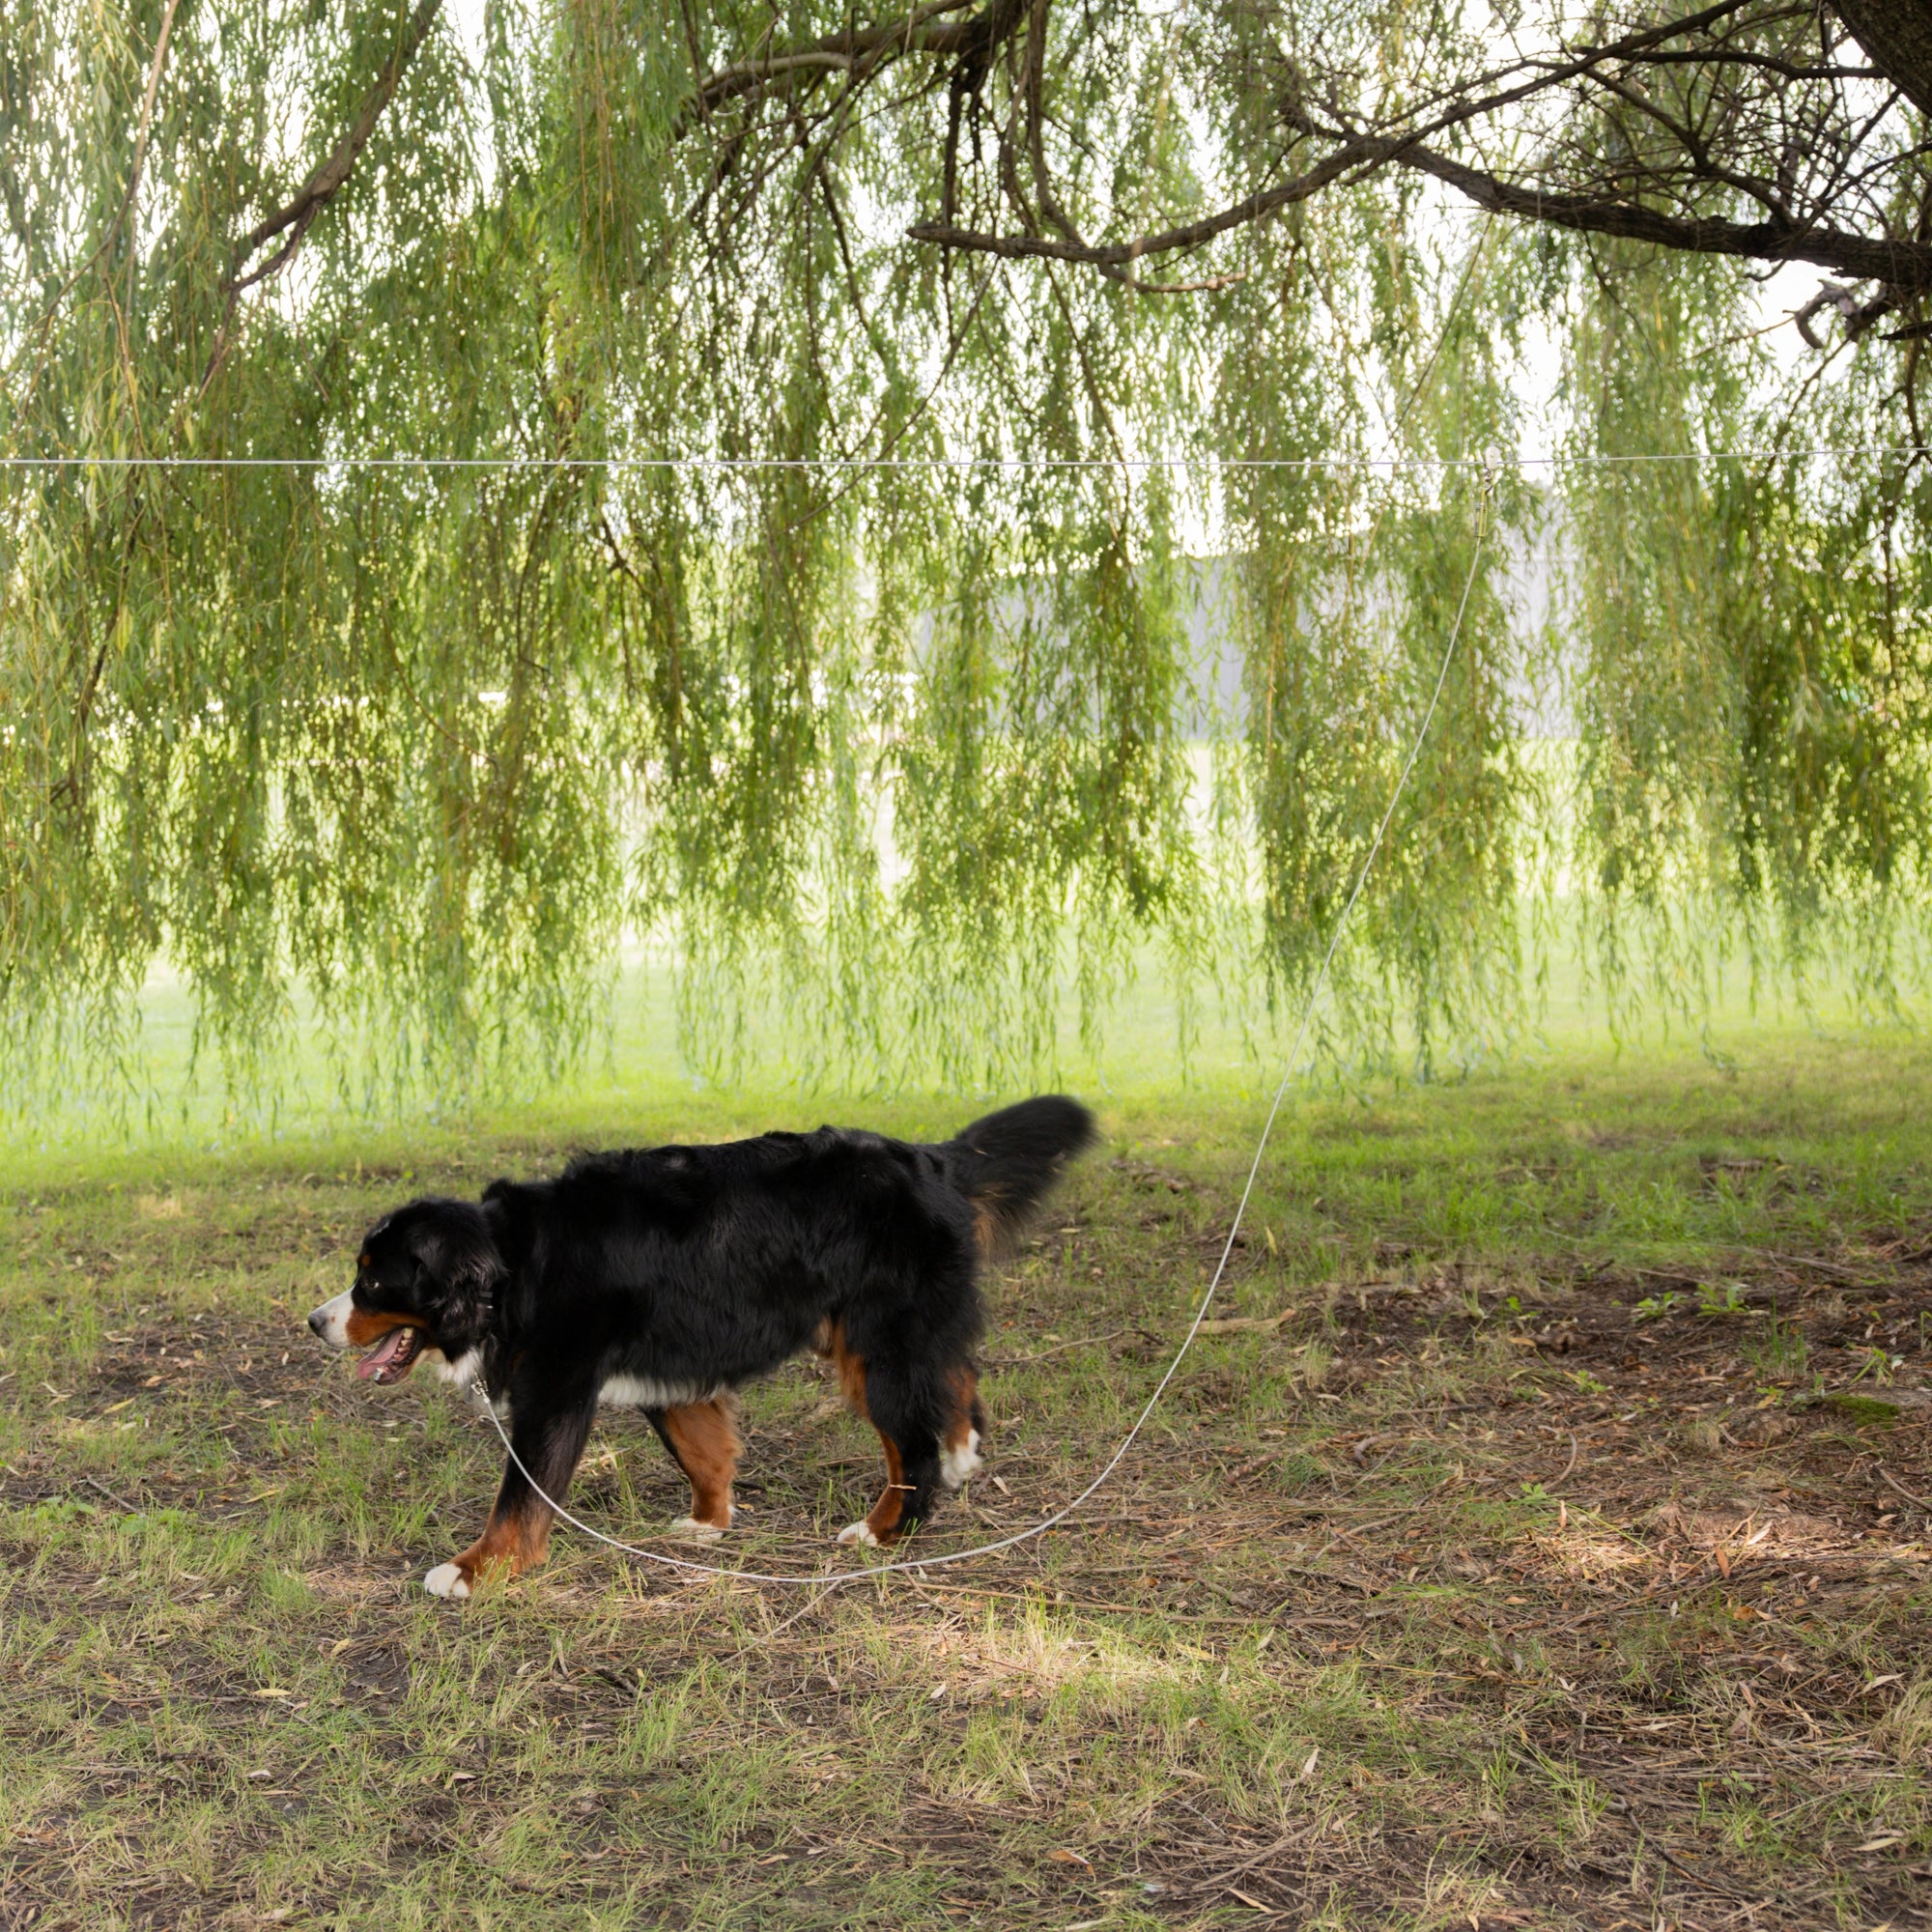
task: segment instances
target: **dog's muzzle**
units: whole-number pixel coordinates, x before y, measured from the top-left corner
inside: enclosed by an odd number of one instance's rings
[[[307,1323],[316,1336],[331,1348],[340,1350],[350,1346],[346,1327],[347,1320],[353,1309],[353,1293],[347,1291],[315,1308],[307,1318]]]

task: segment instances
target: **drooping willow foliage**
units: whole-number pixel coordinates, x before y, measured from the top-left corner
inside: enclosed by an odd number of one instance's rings
[[[1447,210],[1413,180],[1364,179],[1240,236],[1220,287],[1156,297],[1055,262],[984,259],[908,242],[906,223],[949,201],[946,89],[811,138],[733,141],[694,102],[693,72],[778,35],[762,9],[582,4],[439,10],[66,1],[10,13],[0,45],[0,1071],[15,1103],[84,1063],[118,1064],[144,980],[165,963],[193,986],[205,1049],[239,1086],[268,1080],[305,996],[357,1094],[547,1078],[586,1050],[626,939],[671,949],[690,1052],[728,1062],[745,1014],[780,1007],[799,1067],[868,1081],[1002,1082],[1052,1062],[1065,1005],[1092,1034],[1136,969],[1263,1020],[1306,992],[1462,624],[1438,711],[1343,952],[1322,1023],[1334,1053],[1453,1062],[1514,1037],[1572,908],[1613,1002],[1662,995],[1695,1012],[1714,933],[1792,979],[1847,937],[1883,996],[1923,887],[1928,840],[1924,471],[1896,456],[1806,454],[1905,441],[1896,350],[1860,351],[1791,395],[1768,361],[1737,270],[1527,233]],[[1080,216],[1200,200],[1266,101],[1230,7],[1208,58],[1184,15],[1053,14],[1080,56],[1061,68],[1050,134]],[[1520,467],[1522,355],[1548,338],[1564,367],[1557,467]],[[375,103],[340,185],[311,190]]]

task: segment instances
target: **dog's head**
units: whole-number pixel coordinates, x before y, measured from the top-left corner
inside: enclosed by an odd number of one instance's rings
[[[307,1319],[311,1329],[333,1349],[367,1348],[355,1373],[384,1385],[400,1382],[425,1353],[453,1366],[481,1346],[490,1326],[496,1289],[506,1273],[483,1209],[473,1203],[429,1197],[410,1204],[375,1224],[361,1243],[354,1287],[315,1309]]]

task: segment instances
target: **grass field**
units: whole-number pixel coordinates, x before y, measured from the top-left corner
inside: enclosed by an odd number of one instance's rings
[[[506,1123],[192,1151],[14,1155],[0,1203],[1,1926],[932,1926],[1899,1927],[1932,1921],[1932,1044],[1739,1033],[1729,1072],[1690,1053],[1574,1048],[1510,1079],[1298,1101],[1283,1122],[1217,1314],[1134,1454],[1075,1524],[1002,1556],[828,1593],[678,1579],[561,1532],[546,1571],[458,1610],[422,1595],[420,1575],[475,1534],[498,1473],[497,1439],[437,1384],[373,1390],[310,1340],[300,1316],[343,1284],[360,1229],[404,1195],[542,1167],[573,1143],[696,1137],[849,1118],[917,1136],[951,1131],[970,1106],[616,1095]],[[1142,1085],[1102,1102],[1105,1146],[1075,1173],[1037,1242],[991,1285],[986,1361],[992,1461],[921,1546],[952,1548],[1034,1520],[1086,1482],[1160,1374],[1219,1249],[1261,1110],[1229,1083],[1173,1097]],[[749,1395],[744,1523],[724,1557],[812,1573],[876,1479],[876,1448],[810,1363]],[[652,1546],[684,1490],[641,1421],[605,1418],[575,1492],[590,1520]]]

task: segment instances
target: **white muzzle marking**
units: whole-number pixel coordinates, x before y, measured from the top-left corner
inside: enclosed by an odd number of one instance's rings
[[[350,1346],[346,1326],[347,1321],[354,1308],[353,1291],[346,1291],[315,1309],[308,1319],[310,1327],[332,1349],[342,1350]]]

